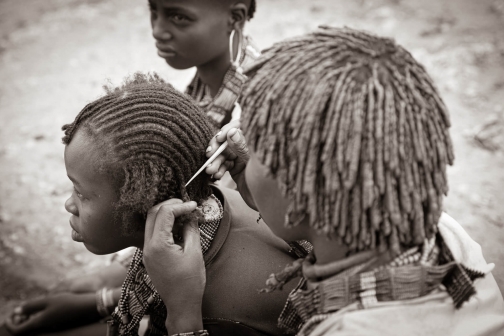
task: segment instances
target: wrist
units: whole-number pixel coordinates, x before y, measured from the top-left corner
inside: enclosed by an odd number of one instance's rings
[[[167,317],[165,325],[168,331],[169,335],[181,333],[186,333],[204,329],[203,328],[203,321],[202,317],[201,304],[197,304],[191,305],[184,304],[173,307],[167,307]]]
[[[233,180],[234,180],[237,185],[237,189],[243,199],[248,206],[252,209],[256,211],[258,211],[253,198],[249,190],[248,185],[246,181],[245,174],[245,170],[244,168],[241,172],[236,174],[237,175],[232,175]]]
[[[114,289],[109,289],[105,287],[96,292],[95,296],[96,300],[96,308],[98,313],[103,317],[107,317],[111,315],[116,305],[114,298]]]
[[[195,331],[191,332],[183,333],[172,334],[171,336],[209,336],[209,334],[207,330],[202,329],[202,330]]]
[[[101,319],[101,317],[97,310],[96,301],[96,293],[86,293],[84,294],[71,294],[73,304],[78,306],[79,314],[81,314],[83,319],[93,321]]]

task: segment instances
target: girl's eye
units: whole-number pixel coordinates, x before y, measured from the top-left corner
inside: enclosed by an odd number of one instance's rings
[[[177,23],[181,23],[189,21],[189,18],[187,16],[180,14],[175,14],[175,13],[170,15],[171,19],[175,21]]]
[[[78,198],[81,199],[83,198],[83,196],[74,186],[74,191]]]

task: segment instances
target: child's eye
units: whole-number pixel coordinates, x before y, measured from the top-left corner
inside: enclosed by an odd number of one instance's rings
[[[189,19],[186,15],[174,13],[170,15],[170,18],[177,23],[184,23],[190,20]]]
[[[84,198],[82,194],[74,187],[74,191],[77,196],[79,199],[83,199]]]

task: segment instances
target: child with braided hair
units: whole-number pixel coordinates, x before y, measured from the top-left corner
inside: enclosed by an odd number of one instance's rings
[[[281,288],[297,274],[304,278],[290,294],[286,306],[279,319],[280,326],[299,335],[504,335],[504,309],[502,296],[491,273],[494,265],[486,262],[477,243],[472,240],[457,222],[442,211],[442,200],[448,189],[446,168],[454,159],[449,132],[450,123],[447,109],[425,69],[404,49],[393,41],[356,30],[322,27],[316,32],[281,42],[264,51],[263,56],[244,72],[249,78],[242,96],[242,124],[247,145],[239,130],[227,127],[211,144],[213,153],[219,142],[227,140],[230,145],[216,164],[231,160],[230,172],[247,203],[259,211],[266,222],[278,236],[288,240],[306,239],[314,244],[314,253],[268,278],[266,292]],[[213,174],[220,167],[210,167],[207,172]]]
[[[197,72],[186,91],[206,113],[214,129],[219,128],[230,120],[239,118],[240,109],[235,105],[246,77],[242,73],[242,68],[257,58],[260,53],[251,38],[242,33],[246,21],[253,18],[256,8],[256,0],[213,0],[209,1],[191,0],[180,1],[172,0],[148,0],[153,37],[155,38],[159,56],[166,60],[167,64],[176,69],[197,68]],[[106,291],[121,285],[131,262],[134,250],[130,249],[114,255],[111,265],[86,275],[67,279],[54,286],[53,293],[93,293],[97,291]],[[221,182],[221,186],[233,186],[231,179],[227,175]]]
[[[138,247],[121,290],[113,293],[98,293],[100,304],[97,308],[95,294],[64,294],[34,301],[23,307],[27,321],[7,321],[7,327],[15,334],[88,335],[105,335],[105,326],[99,324],[85,330],[74,327],[98,321],[102,312],[107,315],[108,301],[119,301],[108,335],[136,335],[143,315],[150,315],[149,335],[165,335],[191,331],[193,316],[186,314],[187,309],[197,307],[198,321],[194,330],[205,329],[216,335],[277,335],[276,318],[284,304],[287,293],[278,293],[272,297],[260,295],[258,290],[269,273],[281,270],[283,265],[294,260],[287,243],[275,236],[264,223],[256,223],[259,214],[247,207],[236,191],[210,186],[209,175],[201,174],[186,187],[186,183],[205,161],[205,150],[213,134],[208,118],[189,97],[178,92],[155,75],[137,74],[120,87],[108,90],[106,95],[87,105],[70,124],[64,126],[65,162],[67,173],[75,188],[65,207],[71,215],[72,238],[96,254],[113,253],[130,246]],[[194,213],[197,204],[201,214],[196,222],[192,214],[174,225],[174,217]],[[160,247],[170,249],[172,255],[159,255]],[[198,276],[184,276],[193,268]]]

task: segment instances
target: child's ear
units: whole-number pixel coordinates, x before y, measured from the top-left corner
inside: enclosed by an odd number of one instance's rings
[[[246,21],[247,21],[248,15],[248,7],[243,3],[236,3],[230,6],[230,13],[231,13],[229,22],[230,24],[230,29],[233,30],[233,29],[238,30],[242,30]]]

